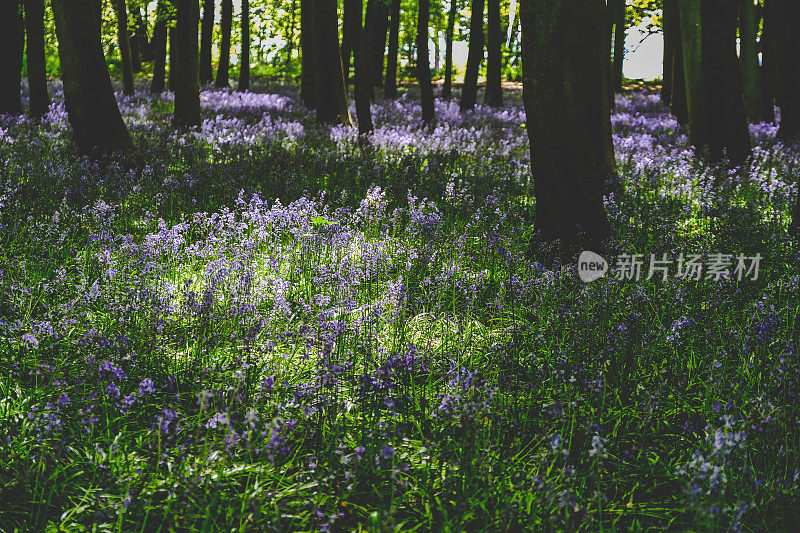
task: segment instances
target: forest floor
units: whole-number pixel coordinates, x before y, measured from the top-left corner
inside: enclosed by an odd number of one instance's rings
[[[710,168],[688,147],[685,133],[651,90],[619,94],[612,120],[620,180],[610,183],[605,205],[619,249],[642,261],[640,276],[608,258],[616,269],[594,283],[582,283],[575,264],[561,264],[530,237],[534,212],[524,111],[518,91],[507,91],[505,108],[459,113],[457,102],[436,101],[437,126],[423,129],[420,106],[409,96],[373,104],[375,131],[361,144],[352,128],[319,126],[302,106],[294,89],[270,85],[248,94],[203,90],[204,126],[180,133],[171,129],[172,94],[151,96],[143,85],[134,96],[117,98],[145,167],[135,171],[75,156],[59,85],[50,87],[56,102],[41,124],[19,117],[0,116],[0,503],[0,531],[412,531],[468,531],[677,529],[790,530],[799,522],[800,271],[797,246],[786,235],[796,194],[800,149],[776,142],[774,124],[752,125],[753,157],[743,169]],[[649,277],[655,257],[670,267]]]

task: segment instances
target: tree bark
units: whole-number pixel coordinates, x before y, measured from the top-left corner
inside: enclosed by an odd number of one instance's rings
[[[176,58],[175,45],[176,43],[175,26],[171,26],[168,31],[169,35],[169,63],[170,67],[168,73],[167,84],[169,91],[175,92],[175,69]]]
[[[390,13],[390,20],[386,73],[384,85],[384,98],[393,99],[397,97],[397,77],[399,44],[400,14],[401,0],[391,0]]]
[[[349,83],[351,62],[351,54],[355,54],[355,48],[358,44],[353,35],[354,26],[357,22],[361,27],[361,12],[357,13],[355,8],[356,2],[353,0],[343,0],[342,28],[341,57],[342,60],[345,83]],[[363,2],[358,2],[362,7],[363,11]],[[356,32],[360,34],[361,30]]]
[[[221,19],[220,23],[221,27],[220,58],[215,81],[215,87],[220,88],[227,88],[229,85],[229,76],[230,56],[231,40],[233,5],[233,0],[222,0],[221,9]]]
[[[366,37],[369,43],[368,46],[367,65],[371,87],[381,87],[383,82],[384,66],[384,59],[385,55],[389,13],[388,6],[381,0],[368,0],[367,9],[367,22],[365,25]],[[369,16],[370,9],[372,16]]]
[[[4,27],[0,33],[0,49],[5,57],[6,70],[7,74],[0,78],[0,114],[22,114],[21,91],[22,67],[25,33],[21,7],[18,0],[4,0],[0,9],[0,16]]]
[[[363,0],[351,0],[352,13],[357,13],[358,17],[352,17],[350,29],[350,34],[354,59],[355,81],[355,100],[359,135],[367,134],[373,130],[370,105],[370,97],[371,89],[367,75],[366,60],[366,45],[363,36],[363,30],[361,16],[363,9]]]
[[[672,70],[672,83],[670,108],[671,112],[682,126],[688,124],[688,112],[686,92],[686,83],[683,60],[682,46],[680,33],[679,14],[677,3],[675,3],[675,14],[676,16],[675,25],[674,52]]]
[[[686,89],[687,121],[691,144],[699,148],[707,145],[708,120],[705,105],[703,74],[702,47],[701,0],[680,0],[680,17],[682,56]]]
[[[615,17],[614,44],[614,61],[613,66],[614,70],[613,87],[613,92],[616,93],[622,90],[624,55],[625,36],[626,30],[626,4],[625,0],[613,0],[616,2]]]
[[[25,0],[25,23],[27,35],[27,48],[26,55],[30,101],[29,113],[32,118],[38,118],[48,112],[50,101],[47,80],[44,33],[44,17],[45,13],[43,0]]]
[[[134,90],[133,75],[131,57],[130,43],[128,31],[128,18],[126,4],[125,0],[112,0],[112,5],[114,9],[117,22],[117,37],[121,60],[123,79],[123,94],[130,96],[134,94]]]
[[[503,107],[503,95],[501,81],[502,59],[501,51],[502,41],[500,14],[500,0],[487,0],[487,72],[486,85],[484,97],[485,104],[494,107]]]
[[[429,37],[428,31],[430,14],[430,0],[419,0],[417,32],[417,59],[416,63],[417,71],[417,76],[420,87],[422,114],[422,120],[427,126],[431,126],[435,120],[434,100],[429,61],[429,47],[428,43]]]
[[[528,0],[521,3],[524,99],[531,150],[536,206],[536,226],[545,240],[558,240],[569,245],[576,244],[598,249],[609,236],[609,226],[603,206],[604,181],[616,177],[616,167],[611,140],[610,111],[608,100],[609,85],[603,26],[605,5],[603,0]]]
[[[199,91],[199,41],[198,36],[199,14],[199,0],[175,0],[177,11],[177,21],[174,33],[174,63],[171,62],[170,72],[174,71],[175,103],[173,122],[176,127],[189,127],[201,124],[201,115]]]
[[[663,64],[662,87],[660,94],[661,100],[666,107],[670,107],[672,94],[673,65],[675,61],[675,44],[676,39],[675,31],[676,23],[675,16],[676,4],[677,0],[663,0],[662,20],[664,45],[663,54]]]
[[[742,79],[744,90],[744,99],[747,118],[750,122],[760,122],[762,118],[762,106],[761,83],[757,51],[757,33],[758,29],[753,0],[739,0],[739,13],[740,55]]]
[[[800,136],[800,56],[797,52],[796,45],[796,26],[800,18],[800,4],[795,0],[781,0],[775,4],[777,8],[776,27],[776,47],[779,54],[778,81],[780,100],[780,125],[778,138],[788,140]]]
[[[325,123],[335,123],[340,122],[346,125],[351,125],[352,121],[350,117],[338,40],[338,28],[337,5],[336,0],[313,0],[313,44],[317,112],[317,119]]]
[[[201,25],[199,78],[202,85],[210,83],[213,79],[212,56],[212,48],[215,7],[215,0],[204,0],[203,5],[203,12]]]
[[[478,84],[477,85],[480,66],[483,60],[484,54],[483,16],[485,0],[472,0],[471,11],[471,16],[467,63],[460,105],[461,111],[465,111],[473,108],[477,101]]]
[[[449,9],[447,26],[445,38],[445,75],[441,97],[448,100],[452,98],[452,81],[453,59],[453,40],[456,14],[459,0],[450,0],[450,9]]]
[[[313,3],[317,0],[300,0],[301,12],[301,31],[300,36],[301,56],[301,98],[307,109],[316,109],[317,106],[315,81],[316,77],[314,59],[314,8]]]
[[[241,0],[241,51],[240,74],[238,85],[238,91],[249,91],[250,81],[250,11],[249,0]]]
[[[84,0],[51,0],[57,34],[66,108],[73,131],[73,139],[80,153],[93,157],[102,157],[113,153],[136,154],[120,113],[106,65],[100,38],[100,27],[94,6]]]
[[[764,121],[775,122],[776,81],[776,68],[777,50],[775,44],[775,19],[774,0],[763,0],[762,19],[761,52],[761,70],[760,68],[762,93],[761,114]]]
[[[153,36],[153,75],[150,89],[152,93],[160,93],[164,91],[165,87],[167,46],[167,38],[168,0],[159,0],[156,11],[156,21],[154,25]]]

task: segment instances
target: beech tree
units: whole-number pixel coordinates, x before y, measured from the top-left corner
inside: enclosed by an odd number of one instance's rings
[[[386,69],[383,94],[385,98],[393,99],[397,97],[397,78],[398,62],[401,0],[391,0],[390,13],[390,20]]]
[[[313,38],[314,26],[314,8],[313,3],[317,0],[300,0],[300,6],[301,10],[300,23],[301,28],[300,35],[301,57],[301,82],[300,95],[305,106],[309,109],[316,109],[316,96],[314,58],[314,42]]]
[[[450,0],[447,24],[445,35],[445,69],[442,93],[442,97],[449,100],[452,96],[452,81],[453,59],[453,40],[456,14],[458,6],[458,0]]]
[[[170,3],[166,0],[159,0],[156,9],[156,21],[154,25],[153,36],[153,74],[150,89],[152,93],[160,93],[164,91],[165,87],[167,44],[167,22],[169,17]]]
[[[614,5],[613,13],[614,17],[614,30],[613,69],[612,94],[622,90],[623,69],[624,59],[624,49],[626,33],[626,0],[611,0]]]
[[[199,67],[199,75],[200,83],[204,85],[209,83],[213,80],[212,57],[212,45],[215,10],[215,0],[204,0],[201,27]]]
[[[0,7],[0,24],[5,26],[0,33],[0,50],[5,58],[6,70],[7,74],[0,78],[0,113],[18,114],[22,113],[21,92],[22,64],[25,33],[21,5],[17,0],[4,0]]]
[[[780,126],[778,137],[782,139],[792,139],[800,136],[800,70],[800,57],[796,49],[796,26],[800,18],[800,3],[795,0],[775,0],[777,10],[775,19],[776,29],[776,45],[779,55],[779,66],[777,74],[780,114]]]
[[[761,10],[761,23],[762,29],[760,41],[761,61],[761,66],[760,70],[762,99],[761,104],[761,115],[764,121],[775,122],[776,84],[777,86],[776,73],[777,54],[775,32],[773,28],[775,24],[775,5],[773,0],[763,0],[763,6]]]
[[[503,107],[503,95],[501,82],[502,58],[501,50],[502,42],[502,33],[500,17],[500,0],[487,0],[487,69],[485,95],[484,96],[486,104],[493,107]]]
[[[750,122],[760,122],[762,107],[761,82],[759,62],[757,52],[757,40],[758,24],[755,7],[753,0],[739,0],[739,23],[740,47],[740,56],[746,116]]]
[[[112,5],[115,13],[117,24],[117,39],[121,60],[123,79],[123,93],[126,95],[134,95],[133,73],[128,28],[128,16],[125,0],[112,0]]]
[[[605,4],[604,0],[528,0],[521,3],[520,12],[522,27],[523,97],[527,118],[527,129],[530,142],[536,211],[536,227],[544,239],[597,248],[609,237],[609,227],[603,204],[603,190],[605,181],[616,176],[616,166],[611,139],[608,68],[603,26]]]
[[[419,83],[421,96],[422,118],[423,122],[429,126],[433,124],[435,111],[434,110],[434,101],[429,62],[429,48],[428,43],[429,37],[428,32],[429,28],[430,8],[430,0],[420,0],[418,13],[417,36],[417,59],[416,63],[417,77]]]
[[[221,33],[220,52],[220,58],[215,81],[215,87],[220,88],[225,88],[229,86],[229,78],[230,56],[232,26],[233,6],[233,0],[222,0],[220,28]]]
[[[365,38],[368,42],[367,53],[367,62],[368,76],[372,87],[381,87],[383,82],[383,74],[389,13],[388,6],[383,2],[386,0],[368,0],[365,24]]]
[[[36,118],[40,117],[47,112],[50,104],[50,97],[48,89],[46,68],[44,18],[45,13],[43,0],[25,0],[24,4],[25,10],[25,17],[26,39],[27,43],[26,56],[30,100],[29,112],[31,117]]]
[[[350,118],[338,39],[338,28],[337,5],[336,0],[312,0],[312,8],[314,69],[312,73],[315,77],[317,119],[326,123],[333,123],[340,122],[349,126],[353,123]]]
[[[250,81],[250,50],[251,46],[250,39],[250,11],[249,0],[241,0],[241,43],[240,66],[240,75],[238,85],[238,91],[245,91],[249,89]]]
[[[366,55],[366,44],[363,38],[363,29],[361,15],[363,8],[363,0],[350,0],[352,8],[350,26],[350,36],[352,40],[352,50],[354,58],[355,80],[355,97],[357,120],[359,134],[367,134],[373,130],[370,106],[370,99],[371,87],[367,76]]]
[[[174,82],[175,103],[173,122],[178,127],[189,127],[201,124],[201,116],[199,90],[199,41],[198,37],[199,13],[199,5],[198,0],[174,0],[177,14],[177,20],[174,32],[174,55],[170,59],[170,72]]]
[[[478,89],[477,82],[481,63],[483,62],[484,52],[483,18],[485,0],[472,0],[467,62],[460,104],[460,110],[465,111],[473,108],[476,103]]]

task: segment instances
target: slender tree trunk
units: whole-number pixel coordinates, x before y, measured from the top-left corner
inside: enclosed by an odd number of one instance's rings
[[[175,98],[175,107],[173,121],[176,127],[189,127],[201,124],[201,115],[199,91],[199,44],[198,39],[199,11],[199,0],[175,0],[177,11],[177,22],[174,33],[175,40],[174,49],[174,62],[169,71],[174,72]]]
[[[212,47],[215,10],[215,0],[204,0],[203,5],[203,12],[201,26],[199,70],[200,83],[203,85],[210,83],[213,79],[212,58]]]
[[[521,4],[524,91],[523,95],[530,141],[536,205],[536,225],[543,238],[598,249],[609,236],[609,228],[603,204],[603,192],[605,180],[616,178],[616,166],[612,147],[607,73],[603,26],[605,5],[603,0],[525,0]]]
[[[688,122],[688,112],[686,92],[686,81],[683,60],[682,45],[680,36],[679,11],[676,3],[675,8],[676,19],[675,24],[674,53],[672,69],[672,83],[670,109],[673,114],[681,125],[686,125]]]
[[[726,154],[733,164],[742,164],[750,154],[750,137],[744,105],[744,95],[739,61],[736,54],[736,33],[738,18],[737,4],[728,0],[703,0],[702,13],[702,48],[703,78],[709,122],[708,138],[711,158],[715,161],[722,161]],[[716,86],[724,87],[726,90],[714,90]]]
[[[156,21],[154,25],[153,36],[153,75],[150,89],[152,93],[159,93],[163,92],[165,87],[166,67],[167,45],[167,29],[168,9],[167,0],[159,0],[157,5],[156,14]]]
[[[461,111],[465,111],[473,108],[477,101],[479,69],[484,57],[483,13],[485,0],[472,0],[468,55],[465,75],[460,104]]]
[[[739,22],[741,71],[744,89],[744,99],[747,118],[750,122],[759,122],[763,119],[761,115],[762,105],[761,84],[757,51],[757,34],[758,28],[755,13],[755,7],[752,0],[739,0]]]
[[[17,0],[4,0],[0,8],[0,22],[3,26],[0,32],[0,52],[4,60],[4,70],[8,73],[0,77],[0,114],[22,114],[21,91],[22,67],[25,33],[21,6]]]
[[[104,57],[100,37],[100,30],[94,6],[84,0],[51,0],[59,46],[59,55],[62,74],[65,103],[76,146],[81,153],[93,157],[100,157],[113,153],[121,152],[132,156],[135,152],[118,107]]]
[[[285,75],[285,79],[288,81],[290,77],[292,55],[294,48],[295,18],[296,12],[296,0],[292,0],[291,7],[291,11],[290,24],[287,41],[287,47],[286,60],[284,69]]]
[[[663,0],[662,22],[663,26],[664,49],[663,54],[663,64],[662,87],[660,95],[662,103],[667,107],[671,106],[672,88],[673,65],[675,61],[675,28],[676,24],[675,13],[677,0]]]
[[[782,96],[780,102],[780,128],[777,136],[782,139],[793,139],[800,136],[800,56],[797,52],[797,25],[800,20],[800,4],[795,0],[781,0],[777,5],[779,15],[776,20],[776,43],[779,56],[778,81],[779,85],[779,92]]]
[[[301,65],[301,98],[305,106],[309,109],[316,109],[317,105],[315,81],[316,77],[315,71],[314,34],[315,29],[314,18],[314,2],[317,0],[300,0],[301,12],[301,25],[300,40],[302,60]]]
[[[370,82],[372,87],[381,87],[383,82],[384,66],[384,58],[386,49],[389,9],[383,0],[368,0],[367,12],[372,8],[372,16],[367,18],[367,23],[365,26],[369,43],[368,47],[367,64]]]
[[[317,119],[325,123],[335,123],[340,122],[346,125],[351,125],[352,121],[350,117],[338,40],[338,28],[337,5],[336,0],[313,0],[313,19],[314,27],[313,36],[314,60],[316,77],[315,81],[317,110]]]
[[[703,77],[701,8],[701,0],[680,0],[680,17],[682,54],[686,91],[688,125],[691,144],[699,148],[707,145],[708,120],[705,105],[705,101]]]
[[[761,114],[764,120],[770,122],[775,122],[776,81],[776,67],[777,50],[775,44],[774,28],[776,19],[775,20],[774,0],[763,0],[764,4],[762,11],[761,62],[762,109]]]
[[[625,38],[626,28],[626,0],[615,0],[616,4],[615,17],[614,46],[614,65],[613,92],[620,92],[622,88]]]
[[[363,36],[363,30],[361,16],[363,9],[363,0],[351,0],[351,17],[350,36],[352,40],[352,50],[354,58],[355,82],[355,100],[359,135],[369,134],[373,129],[370,106],[370,97],[371,89],[367,75],[366,60],[366,45]],[[355,12],[357,17],[352,16]]]
[[[232,24],[233,0],[222,0],[221,11],[221,30],[220,59],[215,81],[215,87],[220,88],[227,88],[229,85],[229,77],[230,55]]]
[[[362,13],[356,13],[355,4],[355,0],[343,0],[342,28],[341,57],[342,60],[345,83],[349,83],[351,62],[351,54],[354,54],[354,50],[357,44],[353,35],[353,27],[356,22],[356,16],[360,26]]]
[[[176,63],[176,36],[175,27],[171,26],[168,31],[169,35],[169,69],[167,83],[169,91],[174,92],[175,90],[175,70],[177,70],[175,63]]]
[[[429,47],[428,43],[429,37],[430,0],[419,0],[417,32],[417,76],[420,87],[422,114],[422,120],[426,125],[431,126],[435,119],[434,100],[429,61]]]
[[[459,0],[450,0],[450,6],[448,16],[447,26],[445,38],[445,75],[442,92],[442,97],[448,100],[452,98],[452,81],[453,59],[453,44],[455,21]]]
[[[129,41],[131,56],[131,66],[133,73],[137,73],[142,72],[141,58],[143,45],[146,46],[147,42],[147,30],[143,26],[143,22],[140,7],[135,5],[131,13],[134,23],[134,30],[129,37]]]
[[[241,0],[241,50],[240,77],[238,83],[238,91],[249,91],[250,79],[250,13],[249,0]]]
[[[389,31],[388,50],[386,66],[386,73],[384,85],[384,98],[393,99],[397,97],[397,76],[399,45],[400,14],[401,0],[391,0],[390,13],[390,24]]]
[[[487,16],[488,20],[487,31],[487,74],[485,94],[484,96],[486,104],[493,107],[503,107],[503,97],[501,81],[502,59],[501,49],[502,43],[502,39],[500,13],[500,0],[487,0]]]
[[[44,33],[44,0],[25,0],[25,23],[27,34],[27,48],[26,55],[30,101],[30,117],[38,118],[47,113],[50,103],[47,80]]]
[[[112,3],[117,21],[117,38],[121,59],[123,79],[123,93],[130,96],[134,94],[133,74],[132,69],[130,45],[128,30],[128,20],[126,4],[125,0],[112,0]]]

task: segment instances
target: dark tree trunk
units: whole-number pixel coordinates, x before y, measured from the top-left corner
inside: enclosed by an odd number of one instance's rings
[[[335,123],[340,122],[347,125],[352,124],[349,112],[338,39],[338,28],[337,5],[336,0],[313,0],[313,50],[314,54],[317,113],[317,119],[325,123]]]
[[[500,0],[487,0],[487,73],[485,93],[484,96],[486,104],[493,107],[503,107],[503,97],[501,81],[502,59],[501,51],[502,41],[500,14]]]
[[[775,20],[774,0],[764,0],[764,5],[762,10],[761,61],[761,66],[762,108],[761,113],[763,120],[770,122],[775,122],[776,78],[776,67],[777,50],[775,44]]]
[[[614,22],[616,10],[616,0],[607,0],[605,13],[606,15],[604,41],[604,54],[609,58],[606,62],[607,80],[613,80],[613,42]],[[615,92],[609,89],[608,93],[610,109],[613,109],[616,104]]]
[[[351,62],[351,54],[355,53],[356,42],[353,32],[355,23],[361,24],[361,17],[362,13],[356,11],[355,6],[356,2],[353,0],[344,0],[343,5],[342,26],[341,58],[342,60],[345,83],[349,83]],[[363,11],[363,2],[358,2],[362,7]]]
[[[62,74],[65,103],[76,146],[81,153],[93,157],[100,157],[113,153],[121,152],[130,155],[134,154],[134,149],[119,110],[107,69],[100,38],[100,30],[94,6],[84,0],[51,0],[59,46],[59,55]]]
[[[702,11],[702,47],[703,79],[709,123],[708,138],[711,158],[715,161],[722,161],[726,153],[731,162],[737,164],[743,163],[750,154],[750,139],[745,110],[740,67],[736,52],[737,4],[728,0],[703,0]]]
[[[241,5],[241,52],[240,75],[238,83],[238,91],[249,91],[250,79],[250,13],[249,0],[242,0]]]
[[[30,117],[38,118],[47,113],[50,103],[50,99],[47,82],[44,31],[44,0],[25,0],[25,21],[27,36],[27,51],[26,55],[30,101]]]
[[[428,30],[430,14],[430,0],[419,0],[417,32],[417,59],[416,64],[417,76],[420,87],[422,114],[422,119],[425,124],[429,126],[433,124],[435,118],[433,90],[429,62],[429,48],[428,43],[429,37]]]
[[[169,71],[174,72],[175,104],[173,121],[176,127],[189,127],[201,124],[201,115],[199,91],[199,44],[198,39],[199,11],[199,0],[175,0],[177,11],[177,21],[174,33],[175,40],[174,47],[174,60]]]
[[[614,61],[613,65],[614,75],[612,88],[614,93],[622,91],[625,37],[626,27],[626,4],[625,0],[615,0],[615,12],[614,49]]]
[[[676,4],[677,0],[663,0],[663,13],[662,17],[664,45],[663,58],[663,64],[662,87],[660,94],[661,100],[666,107],[670,107],[672,94],[672,83],[675,59],[676,35]]]
[[[0,50],[4,57],[4,70],[8,73],[0,77],[0,114],[22,114],[21,91],[22,67],[25,33],[21,6],[17,0],[4,0],[0,9],[0,16],[4,26],[0,32]]]
[[[229,76],[230,56],[231,40],[233,5],[233,0],[222,0],[221,11],[221,19],[220,23],[221,27],[220,58],[215,81],[215,87],[220,88],[227,88],[229,85]]]
[[[705,103],[703,75],[702,48],[701,0],[680,0],[680,17],[682,56],[686,89],[687,121],[691,144],[699,148],[707,145],[708,118]]]
[[[796,27],[800,17],[800,3],[795,0],[782,0],[776,4],[778,11],[776,21],[776,45],[779,55],[778,82],[780,98],[780,128],[778,134],[779,138],[788,140],[800,136],[800,56],[797,52],[797,31]]]
[[[477,100],[478,85],[477,85],[480,66],[484,57],[483,13],[485,0],[472,0],[471,9],[471,16],[467,62],[465,75],[460,104],[460,110],[465,111],[473,108]]]
[[[458,0],[450,0],[450,9],[449,9],[447,26],[445,38],[445,75],[442,92],[442,97],[449,100],[452,96],[452,81],[453,59],[453,42],[455,21],[458,4]]]
[[[134,94],[133,73],[132,68],[130,46],[128,31],[128,20],[126,4],[125,0],[112,0],[112,3],[117,21],[117,37],[121,60],[123,79],[123,93],[130,96]]]
[[[757,51],[757,34],[758,30],[755,7],[752,0],[739,0],[739,22],[741,71],[744,90],[744,100],[747,119],[751,122],[759,122],[763,119],[761,115],[762,105],[761,84]]]
[[[156,21],[154,25],[153,36],[153,75],[150,89],[152,93],[160,93],[164,91],[165,87],[167,44],[167,29],[168,9],[167,0],[159,0],[156,11]]]
[[[314,33],[315,29],[314,18],[314,2],[317,0],[300,0],[301,12],[301,23],[300,42],[302,59],[301,66],[301,98],[305,106],[309,109],[316,109],[317,105],[315,81],[316,78],[314,60]]]
[[[350,29],[350,34],[354,59],[355,79],[355,100],[359,135],[369,134],[373,129],[370,106],[370,97],[371,89],[367,76],[365,46],[361,16],[363,9],[363,0],[351,0],[351,13],[357,13],[357,17],[352,17]]]
[[[170,67],[169,69],[167,83],[169,91],[175,92],[175,77],[176,49],[176,38],[175,27],[173,26],[169,28],[169,61]]]
[[[387,5],[381,0],[368,0],[367,11],[367,22],[365,25],[366,37],[369,43],[368,46],[367,65],[371,87],[382,87],[384,68],[384,60],[386,45],[389,10]],[[372,8],[372,16],[368,15]]]
[[[199,69],[199,75],[200,83],[204,85],[209,83],[213,80],[212,57],[212,46],[215,10],[215,0],[204,0],[203,5],[203,12],[201,26]]]
[[[527,115],[527,129],[530,141],[536,205],[536,226],[545,240],[560,240],[566,244],[580,244],[597,250],[609,236],[609,227],[603,205],[604,181],[616,177],[616,166],[611,141],[610,111],[608,100],[609,85],[603,23],[605,3],[601,0],[574,1],[570,0],[528,0],[521,3],[520,12],[523,31],[522,47],[523,51],[524,103]]]
[[[682,126],[688,124],[688,113],[686,91],[686,82],[683,61],[682,45],[680,35],[680,27],[678,19],[679,14],[677,4],[675,4],[676,22],[675,20],[676,32],[674,43],[674,52],[672,70],[672,83],[670,108],[671,112]]]
[[[397,97],[397,76],[399,45],[400,14],[401,0],[392,0],[390,8],[391,12],[386,69],[386,73],[384,85],[384,98],[393,99]]]

